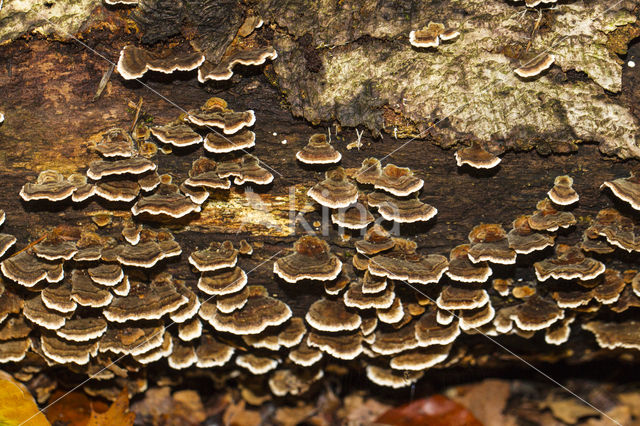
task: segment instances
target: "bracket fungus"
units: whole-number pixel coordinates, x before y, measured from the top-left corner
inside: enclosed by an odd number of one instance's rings
[[[559,229],[557,228],[567,228],[576,224],[575,216],[569,212],[557,210],[548,198],[545,199],[537,203],[536,208],[537,209],[532,215],[528,217],[529,225],[533,230],[541,231],[541,230],[553,232]]]
[[[465,164],[477,169],[490,169],[496,167],[501,162],[500,158],[492,154],[486,150],[477,142],[473,142],[471,146],[458,149],[454,154],[458,167],[465,165]]]
[[[578,278],[582,280],[589,280],[595,278],[605,272],[605,265],[594,259],[586,257],[578,247],[561,244],[556,245],[556,255],[554,258],[534,263],[535,272],[539,281],[544,281],[550,278],[570,280]]]
[[[540,74],[551,67],[555,61],[555,56],[546,52],[535,57],[524,65],[517,68],[514,71],[517,75],[523,78],[527,78],[534,77]]]
[[[198,70],[198,79],[202,84],[209,80],[229,80],[233,75],[233,67],[237,64],[248,66],[254,65],[262,65],[268,60],[275,60],[278,56],[276,50],[272,47],[267,47],[263,48],[251,49],[237,51],[222,59],[220,63],[216,65],[206,60]]]
[[[164,215],[176,218],[180,218],[194,212],[199,212],[201,209],[200,205],[192,202],[190,198],[180,193],[178,186],[171,184],[160,184],[158,189],[154,194],[140,198],[131,208],[131,212],[136,216],[145,213],[153,216]]]
[[[242,112],[236,112],[228,108],[227,102],[220,98],[212,97],[198,109],[192,109],[187,112],[186,119],[190,122],[198,126],[212,126],[222,129],[224,134],[228,135],[233,134],[245,127],[252,127],[256,119],[253,109]]]
[[[349,229],[364,229],[370,224],[374,222],[375,218],[363,204],[357,203],[356,205],[343,209],[339,209],[335,212],[331,214],[331,221],[341,227]]]
[[[530,216],[524,215],[513,221],[513,228],[507,235],[507,237],[509,248],[513,249],[517,254],[529,254],[535,251],[541,250],[554,245],[555,236],[547,234],[533,232],[529,223]]]
[[[47,200],[55,202],[63,200],[71,196],[76,189],[73,184],[64,179],[63,175],[55,171],[49,170],[45,170],[38,175],[35,183],[26,183],[21,189],[19,195],[24,201],[43,200]]]
[[[454,28],[445,29],[444,24],[431,22],[425,28],[418,30],[414,30],[410,32],[409,37],[410,44],[415,47],[423,48],[436,47],[440,44],[440,41],[448,41],[453,40],[460,36],[460,32]]]
[[[188,71],[193,70],[202,65],[205,59],[204,55],[199,52],[186,53],[171,49],[163,52],[156,53],[137,47],[128,45],[121,50],[116,68],[118,72],[126,80],[141,78],[148,71],[156,71],[168,74],[178,71]]]
[[[366,256],[371,256],[391,249],[395,246],[395,242],[388,232],[381,226],[375,223],[372,227],[367,230],[363,240],[357,241],[355,243],[355,247],[357,252]]]
[[[630,204],[633,209],[640,210],[640,178],[635,172],[631,172],[629,177],[616,179],[612,181],[605,181],[600,188],[609,188],[617,198]]]
[[[474,227],[471,231],[468,236],[471,246],[467,253],[470,260],[474,263],[485,261],[500,264],[515,264],[517,256],[515,250],[511,249],[508,242],[507,235],[502,226],[498,224],[482,224]]]
[[[296,153],[296,158],[301,162],[307,164],[334,164],[340,162],[342,155],[329,143],[325,134],[321,133],[319,134],[313,134],[309,139],[308,144]]]
[[[635,221],[614,209],[604,209],[599,211],[595,219],[591,225],[585,232],[589,237],[592,233],[596,236],[603,236],[609,244],[623,249],[629,252],[640,250],[640,227],[637,226]]]
[[[125,158],[132,157],[135,153],[133,141],[131,137],[124,129],[118,128],[113,128],[106,131],[102,136],[101,141],[96,144],[95,149],[98,152],[104,157],[121,157]]]
[[[217,154],[223,153],[227,153],[239,150],[245,150],[254,146],[255,146],[255,133],[248,130],[247,130],[228,136],[213,132],[208,133],[204,140],[204,147],[206,151]]]
[[[426,256],[422,256],[416,253],[416,245],[412,241],[396,239],[394,249],[387,253],[377,255],[370,259],[368,265],[368,270],[373,276],[384,277],[390,279],[406,281],[410,283],[415,283],[426,284],[438,282],[448,268],[448,261],[446,257],[439,255],[431,254]]]
[[[325,172],[325,179],[308,190],[307,195],[323,206],[336,209],[339,208],[345,208],[357,202],[358,198],[358,190],[356,186],[348,180],[345,171],[341,166]]]
[[[337,278],[342,270],[342,262],[334,255],[330,253],[329,245],[324,241],[316,237],[310,236],[304,236],[294,243],[294,253],[279,259],[275,262],[273,267],[274,273],[287,282],[294,283],[305,279],[329,281]]]
[[[361,317],[355,313],[348,311],[342,300],[331,300],[323,298],[315,302],[310,306],[305,318],[308,324],[316,330],[323,332],[329,332],[352,331],[358,329],[361,324]]]
[[[161,126],[151,127],[150,132],[161,142],[178,147],[184,147],[199,144],[203,142],[203,137],[192,129],[191,127],[185,124],[180,120]]]
[[[555,178],[554,185],[551,190],[549,190],[547,194],[550,200],[556,204],[564,206],[573,204],[579,200],[579,196],[573,188],[573,180],[570,176],[563,175]]]
[[[221,269],[233,267],[236,265],[238,252],[230,241],[225,241],[222,243],[213,242],[208,249],[204,250],[194,251],[189,257],[189,262],[201,272],[214,271]]]
[[[382,172],[378,178],[374,181],[374,188],[383,190],[390,193],[395,196],[400,197],[407,196],[423,188],[424,181],[414,176],[412,171],[408,168],[398,167],[392,164],[387,164],[382,170]]]

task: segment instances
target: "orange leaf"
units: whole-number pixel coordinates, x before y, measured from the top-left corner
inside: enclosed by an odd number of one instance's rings
[[[396,426],[405,426],[421,424],[432,426],[482,426],[482,424],[463,406],[441,395],[435,395],[425,399],[421,399],[405,405],[395,408],[389,410],[376,419],[377,423]]]
[[[0,370],[0,425],[5,426],[16,426],[20,425],[31,426],[50,426],[49,422],[44,415],[40,412],[36,403],[33,397],[25,386],[13,379],[12,376]]]
[[[73,392],[66,394],[62,391],[58,391],[51,396],[49,402],[50,406],[46,409],[46,414],[49,421],[53,423],[57,421],[68,426],[86,426],[90,418],[92,411],[96,410],[102,412],[107,410],[108,406],[100,401],[92,402],[83,392]]]
[[[126,389],[123,389],[122,391],[106,412],[100,413],[93,411],[89,420],[88,426],[132,426],[135,419],[135,413],[129,412],[129,404],[128,393]]]

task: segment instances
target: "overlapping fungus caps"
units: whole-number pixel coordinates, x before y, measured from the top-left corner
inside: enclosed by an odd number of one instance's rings
[[[42,290],[41,295],[44,304],[47,308],[59,311],[64,313],[76,311],[75,310],[77,306],[76,302],[71,299],[72,286],[70,280],[65,280],[63,282],[48,286]]]
[[[47,358],[56,362],[64,364],[72,362],[80,365],[84,365],[88,363],[91,357],[96,356],[98,351],[98,342],[70,342],[53,335],[46,335],[44,334],[40,336],[41,350]]]
[[[474,168],[481,169],[489,169],[495,167],[500,163],[501,159],[487,151],[477,142],[473,142],[469,147],[458,149],[454,155],[455,155],[457,166],[461,167],[466,164]]]
[[[71,279],[72,285],[71,298],[80,305],[84,306],[88,306],[96,308],[105,306],[112,302],[113,296],[108,290],[93,282],[86,270],[80,270],[76,269],[73,270]]]
[[[117,160],[97,160],[90,163],[86,173],[88,178],[95,180],[99,180],[105,177],[109,176],[126,174],[139,175],[151,171],[156,170],[157,166],[150,160],[146,158],[138,156],[139,157],[134,157]]]
[[[422,256],[416,253],[416,244],[412,241],[396,239],[394,248],[391,252],[375,256],[369,260],[368,267],[368,271],[375,276],[415,283],[426,284],[438,282],[448,268],[448,261],[446,257],[433,254]]]
[[[209,132],[204,140],[204,147],[208,152],[217,153],[227,153],[239,150],[245,150],[254,146],[255,146],[255,133],[247,130],[240,132],[233,135],[225,136],[216,132]]]
[[[481,262],[475,263],[471,262],[468,256],[470,245],[464,244],[456,247],[450,251],[449,267],[446,273],[448,277],[455,281],[468,282],[486,282],[492,274],[492,271],[487,262]]]
[[[233,67],[237,64],[248,66],[251,65],[260,65],[265,63],[267,59],[273,60],[277,58],[277,51],[272,47],[265,47],[263,48],[249,49],[241,50],[234,52],[222,59],[220,63],[216,65],[209,61],[205,61],[198,70],[198,80],[203,83],[210,79],[215,80],[229,80],[233,75]]]
[[[361,319],[359,315],[348,311],[342,300],[331,300],[323,298],[311,304],[305,318],[308,324],[315,329],[320,331],[329,332],[350,331],[358,329],[361,323]]]
[[[306,327],[302,318],[296,317],[292,317],[283,328],[268,330],[258,335],[246,335],[242,337],[246,344],[254,348],[264,348],[273,351],[278,351],[281,347],[290,348],[300,344],[307,331]]]
[[[202,305],[199,313],[200,317],[209,322],[214,329],[218,331],[242,335],[258,334],[265,330],[268,326],[276,326],[282,324],[288,320],[292,315],[291,309],[283,302],[259,292],[255,291],[257,294],[252,294],[255,290],[250,290],[250,295],[246,303],[241,309],[225,314],[213,309],[211,305],[206,303]]]
[[[150,268],[157,264],[161,260],[169,257],[178,256],[182,253],[180,245],[172,239],[161,241],[148,241],[140,243],[137,245],[124,245],[117,256],[117,260],[123,265]]]
[[[367,195],[368,204],[373,207],[377,207],[380,214],[385,220],[394,221],[400,223],[411,223],[421,221],[427,221],[434,217],[437,213],[437,209],[431,205],[423,203],[417,198],[397,199],[380,192],[373,192]]]
[[[605,265],[594,259],[586,257],[578,247],[562,244],[556,245],[556,255],[554,258],[534,263],[535,272],[539,281],[544,281],[550,278],[570,280],[578,278],[584,280],[589,280],[597,277],[605,271]]]
[[[257,375],[265,374],[277,368],[279,361],[276,359],[269,357],[258,356],[254,354],[244,354],[236,357],[236,364],[239,366],[249,370],[252,374]]]
[[[101,141],[96,144],[95,149],[97,151],[104,157],[130,157],[134,155],[135,151],[132,138],[124,129],[118,128],[113,128],[106,131],[102,136]]]
[[[371,157],[364,160],[363,161],[359,170],[355,172],[354,178],[358,183],[366,185],[373,185],[378,179],[382,173],[382,166],[380,161],[375,158]]]
[[[156,192],[152,195],[140,198],[131,209],[132,213],[137,216],[143,213],[151,215],[165,215],[175,218],[179,218],[187,215],[193,212],[199,212],[201,208],[198,204],[192,202],[190,198],[180,193],[178,186],[171,184],[160,184]]]
[[[360,355],[363,349],[361,332],[357,331],[343,334],[322,334],[313,332],[309,332],[306,342],[311,347],[317,348],[321,351],[339,359],[348,360],[354,359]]]
[[[373,365],[368,365],[366,368],[366,374],[368,379],[375,384],[396,389],[410,386],[418,381],[423,376],[424,372],[422,371],[405,371],[403,372],[396,370],[384,368]]]
[[[83,342],[93,340],[101,337],[107,331],[107,323],[104,319],[100,318],[86,317],[88,318],[74,318],[66,321],[63,327],[59,328],[55,332],[59,337],[69,341]]]
[[[240,158],[240,174],[234,178],[234,184],[241,185],[249,182],[261,185],[267,185],[273,181],[273,175],[267,170],[260,165],[260,160],[256,157],[250,154],[246,154]]]
[[[363,293],[363,280],[359,279],[350,283],[348,290],[344,293],[343,298],[344,304],[348,307],[356,308],[362,310],[375,308],[376,309],[386,309],[391,307],[395,299],[394,285],[392,284],[387,285],[383,290],[377,293]]]
[[[435,310],[431,309],[421,316],[415,323],[415,337],[420,347],[428,347],[434,345],[447,345],[453,342],[460,334],[460,329],[457,320],[453,320],[449,325],[442,325],[437,322]]]
[[[345,228],[352,229],[364,229],[375,220],[374,216],[369,211],[363,204],[357,203],[356,205],[344,209],[340,209],[337,211],[332,213],[331,218],[333,223]]]
[[[506,233],[501,225],[497,224],[482,224],[474,227],[468,236],[471,246],[468,252],[468,256],[471,261],[475,263],[485,261],[502,264],[514,264],[516,261],[516,252],[509,247]]]
[[[0,341],[4,341],[18,339],[26,338],[30,333],[32,331],[32,327],[26,322],[24,318],[20,317],[16,317],[12,316],[5,321],[0,324]]]
[[[189,146],[201,143],[203,140],[202,136],[193,130],[190,126],[179,120],[161,126],[151,127],[150,132],[160,141],[178,147],[182,147]]]
[[[313,236],[304,236],[294,243],[294,252],[290,255],[283,257],[274,262],[274,273],[286,281],[292,283],[305,279],[330,281],[337,278],[342,269],[342,263],[335,255],[331,254],[329,246],[325,241]]]
[[[32,322],[47,329],[54,330],[61,328],[65,323],[66,319],[72,315],[47,308],[44,304],[40,295],[36,295],[27,300],[25,304],[24,303],[23,315]]]
[[[315,348],[310,347],[306,342],[306,338],[302,343],[293,349],[289,352],[288,357],[293,363],[304,367],[308,367],[313,365],[320,361],[323,356],[323,352]]]
[[[317,202],[322,205],[331,208],[345,208],[355,203],[358,199],[358,190],[356,186],[348,180],[345,171],[341,166],[325,172],[325,179],[317,184],[306,193]]]
[[[214,271],[225,268],[229,268],[236,265],[238,253],[231,241],[225,241],[221,243],[217,242],[212,242],[208,249],[195,251],[189,256],[189,262],[201,272]]]
[[[431,22],[426,27],[419,30],[414,30],[410,32],[409,39],[412,46],[423,48],[436,47],[439,45],[440,40],[447,41],[457,38],[460,34],[458,30],[452,28],[446,29],[443,24]]]
[[[191,169],[189,172],[189,178],[184,183],[187,185],[194,187],[202,187],[214,189],[230,189],[230,182],[228,179],[222,178],[218,175],[216,162],[206,157],[201,157],[194,161]]]
[[[398,167],[392,164],[389,164],[383,168],[379,177],[374,181],[374,189],[381,189],[394,195],[401,197],[409,195],[421,189],[424,185],[424,181],[414,176],[412,171],[408,168],[404,168]]]
[[[524,215],[517,218],[513,223],[513,229],[507,234],[508,246],[518,254],[528,254],[534,251],[541,250],[554,245],[555,236],[546,234],[533,232],[529,224],[529,220],[530,216]]]
[[[523,66],[515,69],[514,71],[519,77],[526,78],[533,77],[538,75],[547,69],[551,67],[555,60],[555,56],[547,53],[545,53],[536,57]],[[533,0],[537,4],[543,0]],[[526,1],[530,3],[530,0]]]
[[[198,289],[209,295],[225,295],[239,292],[247,285],[247,276],[241,268],[237,267],[233,267],[215,271],[205,272],[202,274],[198,282]]]
[[[233,347],[220,342],[210,335],[205,332],[201,337],[196,352],[197,359],[196,366],[200,368],[207,368],[223,366],[231,359],[235,351]]]
[[[446,310],[455,310],[459,309],[464,310],[469,310],[479,308],[489,303],[489,297],[487,291],[480,288],[469,288],[450,285],[443,286],[443,288],[439,296],[436,301],[437,306],[441,309]]]
[[[553,187],[547,193],[551,201],[558,205],[569,205],[579,201],[579,196],[573,188],[573,180],[570,176],[563,175],[555,178]]]
[[[110,201],[116,201],[129,202],[134,200],[139,195],[140,189],[140,185],[135,181],[117,179],[119,180],[99,181],[94,187],[94,191],[97,196]]]
[[[245,127],[251,127],[255,122],[255,113],[251,110],[240,112],[235,112],[227,107],[227,103],[222,99],[214,97],[208,100],[203,106],[198,109],[188,111],[186,119],[190,122],[199,126],[213,126],[222,129],[224,134],[233,134]]]
[[[310,137],[307,145],[301,150],[296,153],[296,158],[300,161],[307,164],[331,164],[338,163],[342,157],[340,153],[329,143],[325,134],[321,133],[322,134],[315,134]]]
[[[161,322],[152,322],[144,325],[109,325],[106,332],[100,339],[99,352],[112,352],[116,354],[122,354],[139,355],[159,347],[163,344],[164,326]]]
[[[395,242],[387,231],[379,224],[375,224],[367,230],[363,240],[357,241],[355,243],[355,247],[357,252],[367,256],[371,256],[393,248],[395,244]]]
[[[558,307],[554,301],[543,298],[537,295],[533,295],[520,304],[516,306],[510,316],[511,319],[514,320],[519,329],[527,331],[534,331],[546,328],[560,319],[564,318],[564,311]]]
[[[604,209],[599,211],[593,224],[586,230],[605,237],[608,243],[630,252],[640,250],[640,228],[636,225],[635,221],[628,217],[623,215],[615,209]]]
[[[45,170],[38,175],[35,183],[27,183],[21,188],[20,195],[24,201],[43,200],[56,201],[60,201],[70,197],[76,188],[73,184],[69,182],[58,172],[50,170]]]
[[[630,204],[633,209],[640,210],[640,178],[635,171],[632,171],[629,177],[616,179],[612,181],[605,181],[601,186],[601,188],[609,188],[616,197]]]
[[[313,383],[321,379],[324,375],[323,369],[306,369],[286,369],[276,370],[269,379],[269,387],[275,396],[284,396],[288,394],[297,395],[307,392]]]
[[[188,299],[177,291],[174,283],[170,275],[166,274],[159,274],[152,282],[131,281],[131,289],[128,295],[123,297],[114,297],[112,302],[102,313],[108,321],[115,322],[124,322],[132,320],[157,319],[176,310],[187,303]]]
[[[124,47],[120,53],[119,59],[117,65],[117,72],[125,79],[136,79],[141,77],[149,70],[162,72],[168,74],[177,71],[189,71],[198,67],[203,63],[205,59],[203,54],[199,52],[187,53],[177,49],[173,49],[158,53],[154,52],[150,52],[141,48],[129,45]]]
[[[4,276],[25,287],[32,287],[41,281],[45,280],[50,283],[62,281],[64,274],[61,263],[51,262],[40,259],[27,250],[9,258],[0,263],[0,268]]]
[[[536,212],[528,218],[530,227],[534,230],[556,231],[560,227],[567,228],[577,223],[573,214],[569,212],[559,211],[552,205],[551,201],[547,198],[537,203],[536,208],[537,208]]]
[[[414,371],[422,371],[432,367],[444,361],[448,358],[451,347],[448,345],[438,345],[423,349],[416,349],[399,355],[392,358],[389,365],[393,370]]]
[[[614,322],[590,321],[582,325],[582,328],[593,333],[599,346],[603,348],[612,349],[619,348],[640,349],[640,323],[636,321],[629,321],[616,323]]]

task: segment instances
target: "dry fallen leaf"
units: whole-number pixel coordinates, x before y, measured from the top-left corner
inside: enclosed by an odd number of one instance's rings
[[[480,422],[485,426],[507,426],[515,425],[516,421],[515,417],[503,414],[505,408],[510,394],[510,386],[509,382],[495,379],[487,379],[480,383],[470,385],[454,387],[446,395],[469,409]]]
[[[242,400],[236,404],[233,403],[228,406],[223,415],[223,424],[230,426],[248,426],[259,425],[263,422],[259,412],[254,410],[248,410],[245,408],[246,402]]]
[[[463,406],[441,395],[434,395],[428,398],[418,400],[411,403],[389,410],[375,420],[376,422],[396,426],[407,426],[421,424],[432,426],[482,426],[482,424]]]
[[[5,426],[16,426],[24,424],[26,426],[51,426],[45,415],[40,412],[34,399],[25,386],[15,380],[7,373],[0,370],[0,425]]]
[[[128,393],[126,389],[123,389],[122,391],[106,412],[100,413],[93,411],[87,426],[133,426],[135,418],[135,414],[129,411],[129,404]]]
[[[52,396],[50,400],[49,406],[46,411],[46,415],[49,421],[53,423],[57,421],[68,426],[86,426],[91,416],[92,411],[105,412],[108,408],[107,404],[97,401],[92,402],[83,392],[72,392],[67,394],[63,391],[57,391]]]
[[[580,418],[589,416],[600,415],[597,411],[574,398],[569,399],[557,400],[551,400],[546,403],[555,418],[569,424],[576,424]]]

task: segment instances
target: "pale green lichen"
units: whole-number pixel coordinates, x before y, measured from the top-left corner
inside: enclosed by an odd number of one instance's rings
[[[566,152],[566,147],[583,140],[600,142],[602,152],[623,158],[640,157],[636,136],[638,125],[630,111],[615,98],[606,95],[603,88],[614,93],[621,90],[621,60],[607,49],[607,33],[635,21],[625,2],[614,5],[580,2],[542,11],[548,17],[504,2],[492,1],[458,0],[447,6],[437,5],[447,26],[459,26],[462,36],[454,42],[441,44],[437,49],[413,49],[405,39],[393,40],[368,39],[318,51],[323,67],[323,73],[301,78],[299,61],[305,59],[295,53],[295,40],[284,33],[274,40],[282,59],[274,65],[281,87],[289,91],[289,99],[295,112],[314,122],[335,119],[346,125],[365,125],[374,131],[381,127],[381,111],[371,112],[383,104],[415,123],[439,123],[429,131],[446,145],[465,135],[499,143],[504,149],[536,147],[543,152]],[[512,71],[535,55],[547,51],[552,53],[563,70],[584,71],[591,80],[569,79],[555,68],[540,76],[524,81]],[[505,48],[513,45],[519,46],[520,52],[530,48],[520,60],[514,60],[503,53]],[[453,3],[466,12],[466,17],[455,23],[446,12],[454,9]],[[544,28],[535,22],[545,18]]]
[[[0,15],[0,43],[5,43],[15,39],[26,33],[34,31],[46,35],[54,33],[63,38],[67,38],[75,33],[90,19],[94,18],[91,13],[97,4],[95,0],[69,0],[63,1],[41,0],[5,0]]]

